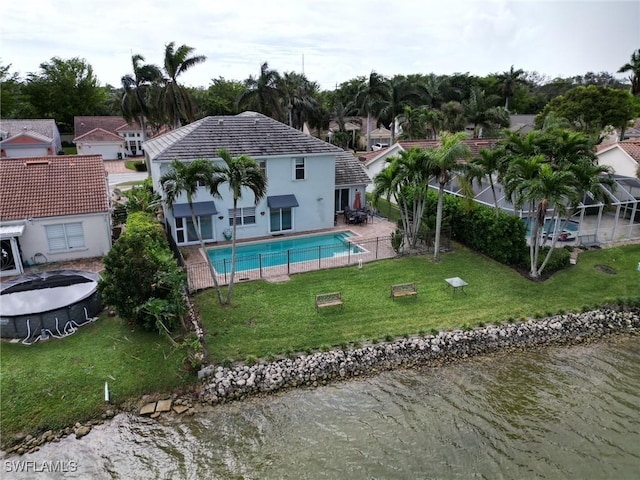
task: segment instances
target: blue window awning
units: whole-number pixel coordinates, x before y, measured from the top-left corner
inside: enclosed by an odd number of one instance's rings
[[[217,214],[218,212],[213,201],[208,201],[206,202],[199,202],[193,203],[194,212],[196,216],[213,215]],[[172,211],[174,218],[182,218],[191,216],[191,211],[188,204],[179,204],[173,206]]]
[[[268,207],[272,209],[289,208],[294,207],[298,207],[299,205],[295,195],[291,194],[286,195],[270,196],[267,199]]]

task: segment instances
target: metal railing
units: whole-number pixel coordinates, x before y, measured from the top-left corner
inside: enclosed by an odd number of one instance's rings
[[[423,254],[433,252],[433,233],[427,232],[418,242],[414,249],[404,245],[397,253],[393,250],[390,237],[378,237],[366,239],[357,238],[347,239],[340,243],[322,246],[298,249],[291,249],[281,252],[236,256],[235,276],[234,281],[246,281],[284,276],[309,271],[355,265],[403,255]],[[193,292],[214,286],[208,262],[190,263],[186,262],[184,266],[188,276],[189,290]],[[222,286],[230,281],[231,259],[225,259],[212,261],[218,282]],[[450,249],[450,233],[447,229],[441,236],[441,249]]]

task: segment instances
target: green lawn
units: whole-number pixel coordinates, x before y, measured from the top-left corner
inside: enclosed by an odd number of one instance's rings
[[[154,333],[132,332],[120,319],[104,316],[96,322],[83,327],[73,335],[62,340],[51,340],[30,346],[3,342],[0,347],[0,386],[2,394],[0,400],[0,431],[3,445],[7,445],[14,433],[22,431],[32,433],[49,429],[61,428],[94,417],[107,407],[104,402],[104,382],[108,380],[112,403],[118,404],[129,399],[136,399],[146,393],[168,391],[192,382],[195,377],[182,369],[182,353],[171,348],[167,340]]]
[[[70,146],[72,147],[63,147],[64,154],[67,155],[76,155],[77,153],[77,148],[74,146]]]
[[[429,256],[408,257],[365,264],[361,270],[356,266],[307,273],[293,276],[289,282],[272,284],[262,281],[235,285],[232,306],[220,307],[212,290],[199,293],[195,298],[206,329],[209,353],[213,361],[245,359],[340,345],[432,331],[528,317],[542,317],[562,311],[579,310],[619,299],[638,295],[640,279],[636,266],[640,257],[640,245],[589,251],[581,254],[578,264],[540,283],[530,281],[511,269],[457,245],[454,252],[443,255],[440,263],[434,264]],[[335,291],[343,292],[344,308],[315,312],[314,295]],[[406,298],[393,301],[390,297],[390,284],[415,282],[419,292],[417,300]],[[463,294],[453,295],[443,279],[459,275],[470,284]],[[618,270],[616,275],[607,274],[594,267],[599,264],[606,265]]]

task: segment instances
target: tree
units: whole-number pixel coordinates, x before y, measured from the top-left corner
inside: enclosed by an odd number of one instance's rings
[[[150,64],[144,65],[145,58],[140,54],[136,54],[131,57],[133,70],[133,74],[127,74],[121,78],[121,82],[124,93],[122,97],[121,106],[122,115],[128,123],[134,120],[140,125],[142,132],[142,142],[146,141],[147,129],[147,118],[152,117],[157,117],[157,110],[152,114],[152,107],[150,103],[150,90],[162,79],[162,74],[160,70],[157,66]]]
[[[436,227],[434,247],[434,262],[440,261],[440,240],[442,220],[444,189],[446,185],[451,179],[453,174],[464,172],[465,168],[463,161],[471,157],[471,154],[468,146],[461,141],[466,136],[461,133],[452,134],[446,133],[441,134],[441,144],[438,148],[434,150],[434,154],[429,156],[426,165],[427,170],[429,174],[435,176],[439,186],[436,219]]]
[[[255,160],[245,154],[235,158],[233,158],[226,149],[220,149],[217,153],[224,162],[224,166],[214,165],[214,175],[211,190],[219,196],[219,188],[223,183],[227,183],[233,197],[233,212],[232,227],[233,231],[232,240],[232,263],[229,282],[228,286],[226,304],[230,303],[233,288],[236,260],[236,246],[237,208],[238,200],[242,198],[242,194],[243,190],[248,189],[253,193],[256,205],[266,194],[267,188],[266,178],[262,172],[259,165]]]
[[[638,115],[638,103],[630,93],[626,91],[592,85],[575,87],[565,95],[553,98],[536,118],[536,127],[540,128],[547,116],[553,113],[559,117],[564,118],[572,124],[574,129],[598,138],[599,144],[607,134],[607,127],[625,129],[628,122]],[[621,132],[622,139],[625,132]]]
[[[235,115],[241,112],[238,106],[238,99],[244,90],[242,82],[234,80],[227,80],[222,77],[211,80],[211,85],[205,90],[199,89],[199,93],[194,96],[196,100],[198,113],[200,117],[208,116],[229,115]]]
[[[464,131],[466,123],[465,117],[464,106],[460,103],[456,101],[450,101],[442,105],[441,109],[442,115],[442,130],[452,133]]]
[[[403,113],[398,118],[400,128],[402,132],[399,137],[403,140],[413,140],[426,138],[427,120],[427,109],[423,107],[414,108],[410,106],[405,106]]]
[[[355,98],[355,103],[361,114],[367,115],[367,126],[366,149],[368,152],[371,147],[371,131],[372,129],[371,120],[374,115],[377,118],[384,104],[389,99],[389,91],[384,77],[372,71],[367,82],[362,84]]]
[[[539,278],[548,262],[559,236],[553,234],[551,247],[542,263],[538,262],[540,247],[543,242],[543,231],[546,218],[550,215],[557,225],[555,232],[561,232],[587,194],[600,199],[607,200],[599,184],[613,185],[613,178],[608,167],[597,165],[592,142],[582,133],[553,128],[545,131],[533,131],[524,136],[513,134],[505,140],[505,150],[509,164],[504,177],[505,194],[517,209],[527,204],[531,231],[529,242],[530,250],[530,277]]]
[[[92,66],[83,59],[76,57],[65,60],[54,56],[49,62],[41,63],[39,73],[29,73],[23,91],[28,97],[38,116],[42,118],[51,118],[55,119],[63,133],[72,133],[74,115],[93,115],[103,106],[107,97],[106,91],[101,87],[97,78],[94,74]]]
[[[487,132],[483,130],[493,131],[501,127],[509,127],[509,114],[504,108],[491,106],[491,98],[488,98],[483,91],[478,88],[473,88],[467,101],[463,102],[465,114],[469,122],[473,123],[474,129],[473,137],[476,138],[480,136],[482,128],[482,136],[487,136]]]
[[[305,75],[294,72],[286,72],[281,76],[279,89],[283,96],[282,101],[286,108],[288,125],[301,131],[304,127],[304,124],[312,117],[315,110],[318,106],[317,97],[319,89],[318,84],[314,82],[310,82]]]
[[[23,92],[23,83],[17,72],[10,73],[11,64],[4,66],[0,64],[0,106],[2,117],[6,119],[11,118],[34,118],[36,114],[31,104],[27,101]]]
[[[427,166],[433,151],[415,147],[407,151],[402,151],[399,156],[391,158],[387,167],[374,177],[375,188],[373,194],[376,200],[384,195],[389,201],[392,197],[399,208],[404,232],[411,248],[416,246],[422,218],[427,198],[429,174]]]
[[[411,100],[417,100],[419,96],[413,85],[405,77],[394,77],[388,84],[389,92],[387,98],[382,101],[380,108],[380,116],[390,123],[391,137],[391,144],[394,144],[396,139],[396,119],[404,112],[404,108],[410,104]]]
[[[176,159],[170,164],[167,172],[161,176],[160,181],[161,186],[165,195],[165,202],[168,208],[171,209],[179,197],[184,194],[188,203],[191,215],[191,221],[203,252],[205,252],[204,242],[202,238],[199,222],[195,214],[193,206],[193,201],[199,190],[199,185],[202,185],[209,189],[211,195],[216,196],[217,194],[214,183],[214,171],[213,164],[209,161],[205,159],[196,159],[189,163],[184,163]],[[219,302],[223,304],[223,299],[221,290],[217,280],[217,276],[214,267],[209,260],[208,264],[213,281],[218,297]]]
[[[176,49],[175,42],[169,42],[165,47],[163,70],[164,70],[165,77],[163,81],[164,85],[162,89],[162,106],[167,119],[175,130],[181,126],[183,121],[192,122],[195,118],[195,107],[192,99],[187,89],[178,83],[178,77],[196,65],[203,63],[207,58],[203,55],[192,55],[195,49],[186,45],[182,45]]]
[[[471,160],[469,164],[469,170],[467,173],[467,180],[470,182],[477,180],[479,187],[486,178],[489,183],[496,212],[499,211],[498,204],[498,200],[495,186],[494,177],[500,177],[503,169],[504,161],[504,153],[498,149],[485,149],[483,148],[479,150],[479,155]]]
[[[238,105],[243,108],[261,113],[280,121],[284,120],[281,100],[282,96],[280,89],[281,78],[279,73],[275,70],[269,69],[268,63],[264,62],[261,66],[260,71],[260,75],[256,78],[251,76],[244,81],[245,90],[240,96],[238,100]]]
[[[630,93],[635,96],[640,96],[640,49],[639,49],[632,53],[630,62],[625,64],[621,66],[617,73],[623,73],[630,72],[629,79],[631,82]]]
[[[162,333],[169,333],[174,330],[186,309],[183,293],[185,278],[170,250],[161,226],[153,217],[143,212],[132,212],[127,220],[127,227],[104,258],[104,267],[98,286],[98,290],[103,302],[114,307],[121,318],[148,330],[157,329]]]
[[[518,85],[523,84],[523,79],[521,78],[524,73],[525,72],[521,69],[514,70],[514,66],[512,65],[509,71],[504,72],[497,76],[498,81],[502,95],[505,100],[505,110],[509,111],[509,100],[514,94]]]

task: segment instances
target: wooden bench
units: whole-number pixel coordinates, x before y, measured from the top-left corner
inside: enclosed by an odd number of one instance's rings
[[[343,301],[340,292],[329,293],[316,295],[315,300],[315,306],[317,311],[321,308],[335,306],[339,306],[343,307]]]
[[[403,284],[391,285],[391,296],[395,301],[395,298],[400,297],[410,296],[417,297],[417,293],[418,293],[416,288],[415,283],[407,283]]]
[[[588,247],[599,247],[600,243],[597,239],[597,238],[596,234],[589,234],[587,235],[582,235],[578,236],[578,242],[579,246]]]

